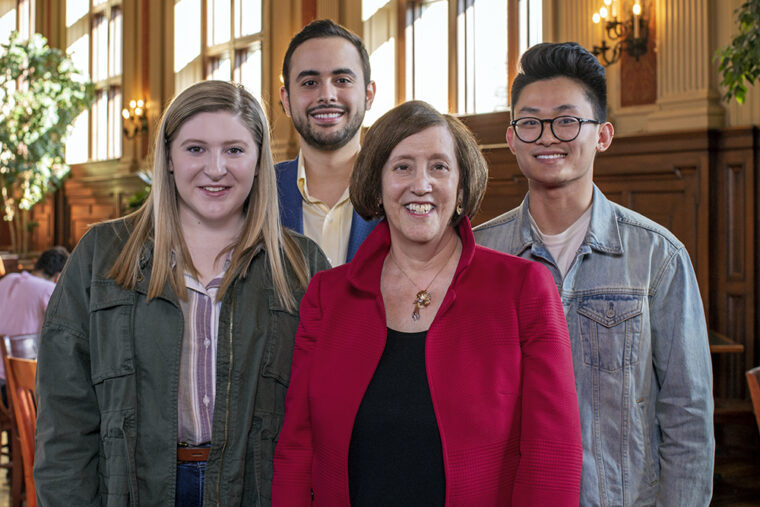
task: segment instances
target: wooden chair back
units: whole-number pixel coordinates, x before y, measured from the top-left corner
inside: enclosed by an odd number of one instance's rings
[[[22,507],[24,500],[24,474],[23,461],[19,435],[12,403],[10,386],[6,383],[6,399],[0,403],[0,432],[5,432],[7,439],[7,450],[3,448],[3,454],[7,456],[7,461],[0,464],[0,468],[8,469],[10,476],[10,507]],[[0,363],[5,373],[8,355],[32,358],[36,358],[38,335],[23,335],[21,336],[4,336],[0,341]]]
[[[35,397],[35,383],[37,364],[35,360],[6,357],[6,378],[11,397],[20,443],[23,464],[26,493],[26,507],[36,507],[36,496],[33,475],[37,407]]]
[[[746,372],[746,375],[752,401],[754,414],[757,422],[758,428],[760,431],[760,365]]]
[[[39,334],[24,334],[26,335],[11,336],[7,336],[5,347],[9,357],[28,359],[36,359],[37,357]]]

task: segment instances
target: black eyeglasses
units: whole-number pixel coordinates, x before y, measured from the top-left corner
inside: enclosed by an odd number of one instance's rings
[[[513,128],[515,133],[520,140],[526,143],[533,143],[540,139],[544,131],[544,124],[549,123],[551,131],[555,138],[563,142],[569,142],[574,140],[579,135],[582,125],[587,123],[594,124],[601,124],[602,122],[591,119],[583,119],[578,117],[565,115],[549,119],[542,119],[534,117],[524,117],[511,121],[510,124]]]

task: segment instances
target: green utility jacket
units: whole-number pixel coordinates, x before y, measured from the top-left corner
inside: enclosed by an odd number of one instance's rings
[[[50,301],[40,340],[37,384],[38,420],[34,475],[40,506],[174,506],[175,496],[179,366],[184,317],[174,290],[167,284],[161,296],[145,303],[152,265],[152,245],[147,245],[140,260],[142,273],[134,290],[123,289],[106,276],[128,237],[128,230],[123,220],[94,226],[81,240],[70,259]],[[298,313],[285,311],[274,292],[265,251],[257,249],[244,279],[238,279],[225,294],[220,311],[216,369],[216,390],[211,447],[205,477],[204,506],[268,506],[271,502],[272,458],[282,422]],[[312,240],[292,233],[302,249],[311,273],[330,267],[325,256]],[[304,290],[295,293],[299,303]],[[298,282],[289,271],[294,287]]]

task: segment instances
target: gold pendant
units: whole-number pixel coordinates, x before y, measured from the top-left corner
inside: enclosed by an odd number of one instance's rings
[[[432,300],[431,295],[427,290],[422,290],[417,293],[414,303],[415,306],[413,311],[412,318],[415,321],[419,320],[420,316],[420,309],[429,306]]]

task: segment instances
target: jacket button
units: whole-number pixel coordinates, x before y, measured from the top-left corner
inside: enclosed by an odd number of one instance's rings
[[[605,313],[606,317],[611,318],[612,318],[615,316],[615,312],[613,303],[610,303],[608,308]]]

